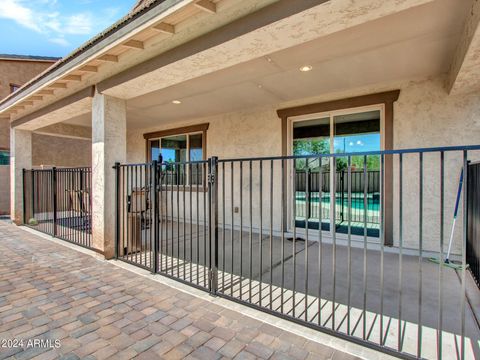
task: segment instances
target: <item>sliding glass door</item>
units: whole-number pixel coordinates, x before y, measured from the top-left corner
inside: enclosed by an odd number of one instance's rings
[[[348,157],[340,155],[381,150],[381,109],[369,109],[361,111],[340,111],[320,115],[314,118],[293,120],[292,125],[292,155],[303,155],[339,154],[334,158],[323,158],[321,165],[318,159],[296,161],[292,188],[295,192],[295,225],[299,228],[321,229],[325,231],[333,231],[331,224],[335,224],[336,233],[348,233],[349,224],[352,235],[362,235],[366,234],[370,237],[379,237],[380,210],[380,158],[376,155],[354,155],[350,157],[350,177],[348,171]],[[309,188],[309,194],[304,193]]]

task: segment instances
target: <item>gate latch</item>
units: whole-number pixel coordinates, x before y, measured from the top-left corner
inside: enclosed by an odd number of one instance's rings
[[[212,184],[215,182],[215,174],[211,173],[213,174],[208,174],[208,181],[211,185]]]

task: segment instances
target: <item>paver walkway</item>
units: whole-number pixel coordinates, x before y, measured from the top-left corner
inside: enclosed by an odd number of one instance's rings
[[[229,358],[242,359],[258,358],[271,359],[354,359],[351,356],[285,331],[141,276],[26,232],[1,219],[0,229],[0,358],[31,359],[76,358],[101,359],[126,359],[130,358],[147,359],[163,358],[168,359],[190,358],[205,359]],[[23,344],[11,342],[23,340]]]

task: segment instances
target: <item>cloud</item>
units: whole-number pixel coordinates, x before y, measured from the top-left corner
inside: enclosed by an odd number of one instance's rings
[[[88,11],[68,13],[66,14],[60,12],[61,7],[56,0],[0,0],[0,18],[11,20],[23,27],[45,35],[48,41],[65,46],[70,43],[66,39],[70,35],[91,35],[112,23],[118,15],[119,8],[111,7],[102,10],[94,14]],[[84,0],[79,3],[89,4],[90,0]]]
[[[71,45],[65,38],[59,37],[57,38],[53,38],[49,39],[50,42],[66,47],[70,46]]]
[[[64,28],[64,32],[68,34],[76,34],[87,35],[92,33],[93,23],[92,18],[90,14],[82,13],[84,14],[78,14],[70,16],[66,19]]]
[[[39,27],[35,20],[34,13],[30,8],[24,6],[17,0],[2,0],[0,3],[0,17],[7,19],[12,20],[23,26],[38,32],[41,32],[41,27]]]

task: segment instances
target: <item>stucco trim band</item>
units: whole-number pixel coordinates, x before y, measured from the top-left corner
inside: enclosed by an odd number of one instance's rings
[[[267,6],[248,16],[241,18],[170,50],[158,56],[132,67],[101,82],[97,85],[100,92],[104,92],[109,89],[123,84],[129,81],[175,62],[189,57],[224,43],[288,17],[327,2],[331,0],[305,0],[299,1],[282,0]]]
[[[11,123],[11,127],[14,128],[23,124],[27,123],[32,120],[46,115],[50,113],[61,109],[78,101],[82,100],[86,98],[93,98],[95,87],[91,86],[58,101],[25,116],[15,120]]]

